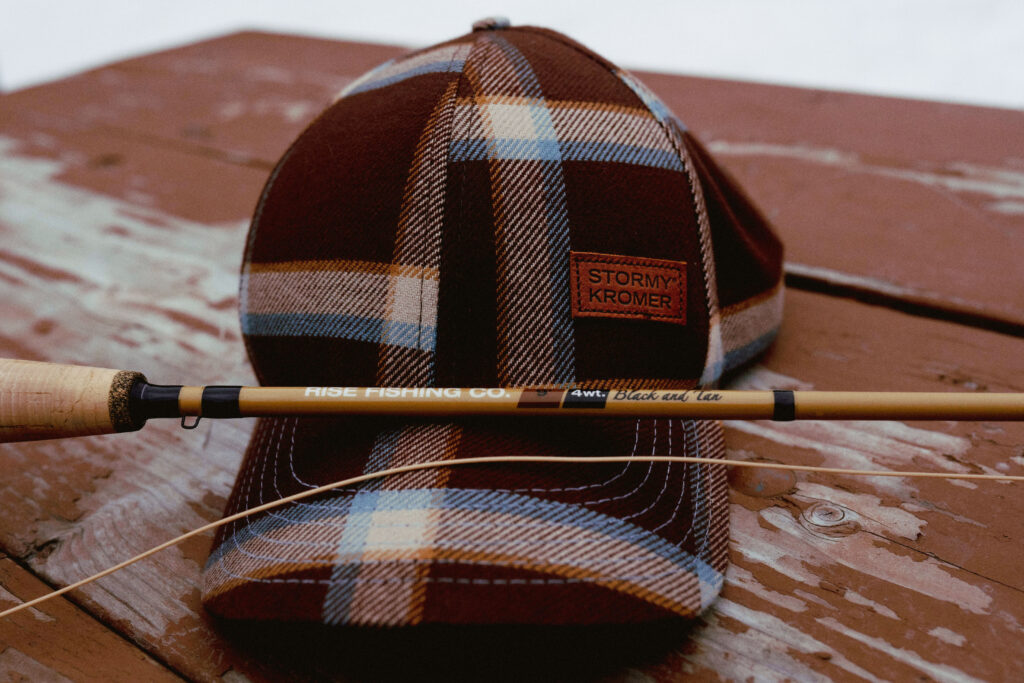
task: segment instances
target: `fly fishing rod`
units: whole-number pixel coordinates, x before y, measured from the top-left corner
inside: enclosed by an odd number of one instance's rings
[[[499,416],[634,417],[712,419],[759,419],[786,421],[799,419],[922,420],[1024,420],[1024,393],[871,392],[791,391],[565,388],[320,387],[205,386],[155,385],[138,372],[15,360],[0,360],[0,443],[136,431],[152,418],[180,418],[184,427],[188,417],[217,418],[336,415],[405,415],[419,417]]]

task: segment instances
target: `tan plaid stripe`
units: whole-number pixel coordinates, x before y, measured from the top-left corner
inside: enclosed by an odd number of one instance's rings
[[[429,269],[436,272],[440,259],[448,160],[448,144],[458,78],[453,78],[435,107],[419,139],[404,191],[394,250],[394,263]],[[357,575],[362,581],[352,595],[347,614],[375,614],[381,623],[419,623],[426,593],[427,564],[411,565],[400,563],[360,567]],[[452,424],[405,428],[398,435],[385,468],[420,461],[453,457],[460,430]],[[435,384],[434,370],[435,353],[396,345],[381,345],[378,358],[377,383],[381,386],[430,386]],[[388,488],[443,488],[450,474],[449,469],[431,469],[389,479],[382,483]],[[428,548],[436,528],[434,512],[430,512],[407,522],[406,530],[418,530]],[[387,446],[381,442],[382,435],[374,446],[374,452],[381,453]],[[451,53],[466,56],[466,45]],[[382,466],[371,459],[367,471]]]
[[[574,380],[574,348],[565,263],[552,263],[553,258],[568,259],[564,188],[559,162],[492,158],[489,162],[494,210],[498,276],[498,376],[501,386],[566,382]],[[535,84],[522,82],[527,76],[516,70],[508,51],[515,49],[491,37],[479,41],[471,59],[466,65],[465,75],[472,88],[483,137],[492,140],[505,136],[524,140],[524,144],[554,140],[553,131],[543,129],[551,120],[539,92],[528,92]],[[529,117],[519,113],[510,118],[510,110],[490,111],[486,99],[510,91],[518,98],[530,98]],[[551,275],[565,270],[566,285],[558,288]]]
[[[352,264],[359,270],[347,270],[337,267],[327,270],[305,270],[286,263],[282,269],[251,269],[246,278],[249,314],[284,313],[311,313],[348,314],[433,327],[436,323],[436,306],[438,286],[437,268],[390,267],[385,264]],[[316,267],[315,263],[303,267]]]
[[[430,569],[429,563],[409,563],[407,555],[399,554],[392,563],[355,562],[340,555],[335,560],[334,584],[329,588],[323,607],[324,619],[329,623],[371,615],[373,621],[386,624],[417,623],[421,620]],[[430,460],[453,459],[457,451],[462,429],[452,423],[407,426],[397,432],[383,432],[377,439],[365,468],[367,472]],[[438,511],[430,504],[409,510],[378,510],[371,513],[370,528],[364,540],[366,551],[378,546],[411,545],[429,552],[438,533]],[[395,489],[443,490],[452,471],[447,468],[434,468],[400,475],[366,485],[364,489]]]
[[[334,560],[339,564],[356,564],[359,570],[351,580],[355,583],[347,612],[344,616],[356,622],[363,620],[371,623],[388,624],[416,624],[421,621],[428,583],[427,579],[440,525],[441,511],[432,505],[428,509],[396,510],[381,510],[373,513],[363,552],[357,557],[339,557]],[[430,488],[443,487],[443,482],[439,482]]]
[[[610,142],[665,151],[672,150],[658,122],[645,110],[622,106],[570,101],[547,101],[543,104],[548,110],[558,142],[580,141],[595,142]],[[536,98],[505,96],[482,96],[471,98],[459,98],[455,111],[453,140],[488,137],[533,139],[534,131],[531,117],[533,108],[537,106]]]
[[[781,283],[761,296],[723,309],[722,314],[722,334],[726,367],[731,368],[744,362],[761,350],[771,341],[781,321],[784,299],[784,290]]]
[[[436,274],[439,268],[447,170],[447,147],[457,80],[453,78],[434,110],[419,140],[405,188],[396,237],[393,260],[397,267],[413,266]],[[380,386],[429,386],[434,384],[434,349],[425,352],[404,345],[384,344],[379,348],[377,381]],[[426,281],[421,280],[420,307],[431,310],[436,319],[437,293]],[[410,298],[396,289],[389,293],[388,302],[396,306],[408,305]]]
[[[437,318],[437,270],[368,262],[349,261],[326,264],[318,260],[258,265],[249,263],[242,274],[242,325],[244,333],[251,336],[321,336],[389,344],[432,351],[435,345]]]

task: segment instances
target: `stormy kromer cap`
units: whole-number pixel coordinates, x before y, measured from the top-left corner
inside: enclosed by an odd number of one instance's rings
[[[251,227],[242,270],[241,319],[249,355],[261,383],[270,385],[403,387],[680,388],[706,387],[768,346],[782,318],[781,245],[762,216],[672,113],[634,77],[559,33],[492,20],[475,25],[472,33],[384,64],[354,82],[296,140],[269,177]],[[205,570],[203,599],[208,609],[224,617],[373,625],[436,623],[623,623],[696,615],[718,595],[727,563],[728,519],[726,473],[721,466],[637,462],[624,464],[502,464],[431,469],[385,478],[282,507],[221,528]],[[259,419],[227,507],[226,515],[336,480],[418,461],[513,454],[574,456],[672,454],[718,459],[725,453],[720,422],[670,419],[474,418],[452,421],[352,416]]]

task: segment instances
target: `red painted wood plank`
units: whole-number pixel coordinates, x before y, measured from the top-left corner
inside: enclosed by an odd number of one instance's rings
[[[276,162],[293,138],[353,79],[382,62],[404,53],[406,49],[390,46],[340,42],[257,33],[240,33],[122,62],[44,86],[23,90],[0,98],[0,115],[12,110],[26,111],[36,126],[44,129],[71,121],[80,128],[108,128],[149,139],[156,144],[177,144],[187,149],[221,154],[234,161],[254,161],[268,166]]]
[[[5,680],[92,681],[129,680],[162,681],[179,681],[179,677],[65,599],[57,599],[0,621],[0,674]],[[0,554],[0,609],[5,609],[43,594],[51,590],[37,578]]]

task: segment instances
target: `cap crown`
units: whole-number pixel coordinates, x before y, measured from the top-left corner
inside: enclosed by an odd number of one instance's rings
[[[559,33],[526,27],[482,30],[384,64],[353,83],[293,144],[270,178],[253,221],[243,267],[242,324],[251,358],[261,382],[278,384],[490,386],[545,385],[613,385],[690,386],[714,382],[723,370],[746,360],[770,342],[781,316],[781,246],[764,220],[679,121],[637,80]]]

